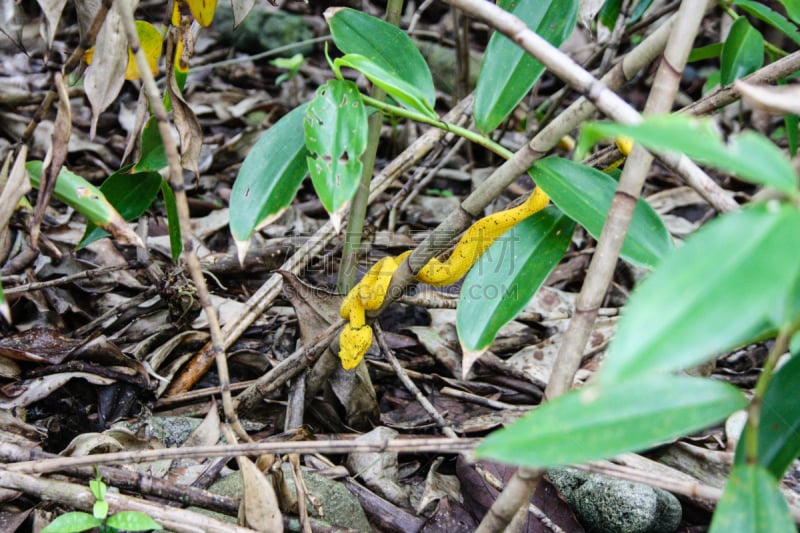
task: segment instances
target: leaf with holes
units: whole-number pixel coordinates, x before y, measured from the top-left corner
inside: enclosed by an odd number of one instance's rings
[[[305,144],[309,154],[307,158],[308,168],[316,191],[325,209],[330,213],[334,213],[350,201],[358,186],[362,171],[362,165],[360,158],[367,146],[367,115],[360,95],[355,83],[345,80],[332,80],[318,89],[316,98],[309,104],[303,125],[305,134]]]

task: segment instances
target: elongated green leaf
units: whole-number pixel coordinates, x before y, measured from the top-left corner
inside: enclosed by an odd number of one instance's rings
[[[800,0],[779,0],[786,10],[789,17],[792,21],[799,25],[800,25]]]
[[[778,487],[778,482],[761,465],[736,464],[732,471],[713,517],[709,533],[797,533],[787,504]]]
[[[654,0],[640,0],[635,6],[631,15],[627,22],[628,26],[640,20],[646,11],[652,4]]]
[[[784,115],[784,128],[785,126],[789,155],[794,158],[797,154],[798,146],[800,143],[800,120],[797,115],[792,114]]]
[[[692,49],[687,60],[688,63],[719,57],[724,43],[714,43],[714,44]]]
[[[734,23],[726,40],[721,55],[721,83],[726,85],[757,70],[763,65],[764,55],[764,41],[762,35],[749,23],[745,17],[739,17]]]
[[[573,221],[553,206],[524,220],[500,237],[480,258],[470,271],[462,286],[457,311],[457,328],[460,342],[471,350],[483,349],[491,344],[500,328],[514,318],[526,305],[562,258],[571,240],[575,225]]]
[[[506,37],[498,32],[491,37],[482,65],[475,93],[474,113],[476,125],[484,132],[491,132],[510,114],[544,71],[544,65],[535,59]],[[529,28],[555,46],[559,46],[569,37],[576,23],[579,2],[575,0],[519,0],[513,8],[509,8],[510,1],[499,3],[502,7],[523,20]]]
[[[774,331],[785,321],[786,297],[800,270],[800,212],[789,205],[753,205],[717,219],[695,233],[634,291],[619,322],[617,331],[607,352],[600,378],[608,381],[621,380],[658,371],[669,372],[696,365],[727,349],[757,340]]]
[[[774,11],[765,5],[751,0],[735,0],[734,4],[747,13],[763,21],[781,31],[796,43],[800,45],[800,33],[795,25],[787,20],[784,16]]]
[[[346,54],[358,54],[366,57],[396,79],[400,79],[417,89],[423,96],[429,108],[433,109],[435,102],[435,91],[432,76],[427,64],[419,51],[407,34],[395,26],[362,12],[347,8],[331,8],[324,13],[330,28],[334,42],[339,49]]]
[[[303,125],[305,133],[305,142],[308,152],[307,163],[315,189],[325,209],[330,213],[337,211],[351,199],[359,185],[363,166],[360,158],[367,145],[367,116],[361,97],[355,83],[345,80],[331,80],[318,89],[316,98],[309,104]]]
[[[167,166],[167,159],[163,144],[155,117],[151,117],[145,125],[142,132],[141,141],[141,155],[134,167],[134,172],[157,171]]]
[[[536,182],[550,197],[553,203],[568,215],[586,228],[595,238],[599,237],[617,185],[613,179],[604,173],[562,158],[546,158],[536,163],[529,173]],[[661,262],[673,249],[672,239],[659,216],[644,200],[638,199],[633,219],[621,252],[623,258],[638,265],[653,268]]]
[[[41,531],[41,533],[76,533],[88,530],[99,526],[103,523],[101,519],[96,518],[90,514],[83,512],[69,512],[56,518]]]
[[[173,261],[177,261],[182,251],[183,247],[179,217],[174,193],[171,187],[166,181],[162,180],[161,187],[161,192],[165,205],[167,216],[171,255]]]
[[[585,125],[581,132],[577,152],[582,153],[600,137],[614,137],[624,134],[651,150],[681,152],[698,162],[733,173],[739,178],[758,184],[769,185],[792,197],[797,195],[797,178],[790,162],[774,144],[756,132],[750,131],[731,137],[728,144],[724,143],[710,120],[694,118],[682,115],[661,115],[648,118],[639,124],[628,126],[612,123],[590,123]]]
[[[426,99],[423,93],[415,86],[396,76],[391,72],[384,69],[366,56],[355,54],[348,54],[333,61],[336,68],[343,66],[349,67],[362,73],[373,83],[378,86],[404,106],[417,111],[431,118],[437,118],[436,113]]]
[[[108,518],[107,523],[109,526],[119,529],[117,530],[132,531],[163,530],[162,526],[153,520],[151,517],[144,513],[136,511],[121,511]]]
[[[127,225],[122,217],[110,203],[99,189],[80,176],[63,167],[59,172],[54,190],[55,197],[72,207],[85,216],[92,223],[108,231],[118,240],[125,243],[142,245],[141,240]],[[26,162],[26,168],[29,174],[31,183],[35,188],[39,187],[43,165],[41,161],[34,160]]]
[[[606,0],[598,14],[598,19],[607,29],[613,30],[616,24],[616,22],[621,12],[622,0]]]
[[[269,129],[256,143],[246,157],[239,171],[231,193],[230,208],[230,225],[232,234],[237,241],[244,242],[249,240],[253,232],[270,217],[278,214],[290,204],[307,172],[306,153],[303,126],[307,103],[295,109],[283,117]]]
[[[795,356],[785,363],[771,380],[763,401],[758,429],[758,462],[777,479],[782,479],[785,471],[800,454],[800,382],[800,357]],[[738,463],[743,463],[745,459],[742,439],[736,451],[736,459]]]
[[[3,290],[2,284],[0,281],[0,315],[9,323],[11,323],[11,316],[10,309],[6,300]]]
[[[126,221],[131,221],[138,217],[149,207],[159,191],[163,179],[158,172],[144,172],[129,174],[130,169],[126,168],[116,172],[107,178],[100,187],[100,190]],[[80,249],[97,240],[106,236],[108,232],[99,228],[95,224],[89,222],[83,237],[76,248]]]
[[[728,384],[701,378],[665,375],[661,376],[643,376],[639,379],[609,384],[595,384],[570,392],[542,405],[509,427],[489,435],[476,451],[477,456],[530,467],[546,467],[579,463],[613,456],[624,452],[641,450],[662,442],[715,424],[734,411],[746,406],[746,399],[739,390]]]

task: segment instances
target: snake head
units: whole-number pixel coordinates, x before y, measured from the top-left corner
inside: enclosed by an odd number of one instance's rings
[[[372,328],[366,325],[356,328],[348,324],[345,326],[340,335],[340,350],[339,355],[342,365],[345,370],[352,370],[361,362],[372,342]]]

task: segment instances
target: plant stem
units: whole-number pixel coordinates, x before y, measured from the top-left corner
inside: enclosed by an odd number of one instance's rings
[[[373,173],[382,122],[383,114],[379,111],[370,116],[368,122],[368,144],[361,158],[363,167],[360,183],[352,202],[350,213],[347,223],[340,267],[337,279],[337,288],[340,293],[347,293],[355,284],[356,269],[363,231],[363,227],[368,203],[370,184]],[[403,0],[389,0],[386,10],[386,21],[398,27],[403,5]],[[383,103],[387,94],[377,86],[373,86],[370,100]]]
[[[423,114],[403,108],[381,102],[367,96],[362,95],[364,103],[380,110],[385,113],[405,118],[429,125],[456,134],[484,147],[507,160],[513,156],[512,152],[489,138],[478,133],[454,124],[431,118]]]
[[[753,397],[748,407],[748,413],[747,422],[743,431],[743,444],[745,448],[745,456],[747,464],[758,464],[758,431],[760,423],[761,408],[770,382],[774,374],[775,368],[779,359],[788,349],[789,343],[792,337],[800,328],[800,322],[785,327],[780,330],[773,346],[768,355],[753,392]]]

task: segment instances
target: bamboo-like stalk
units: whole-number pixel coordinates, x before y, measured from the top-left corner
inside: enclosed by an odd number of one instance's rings
[[[552,399],[566,392],[570,389],[598,312],[611,280],[639,196],[653,159],[652,155],[641,146],[635,146],[627,160],[581,291],[577,299],[575,311],[559,351],[551,377],[545,392],[546,399]],[[704,14],[704,4],[685,0],[681,5],[645,108],[645,114],[669,113],[687,59]],[[526,507],[538,484],[542,472],[534,469],[520,468],[495,503],[497,510],[486,514],[477,531],[482,532],[496,531],[506,526],[513,519],[517,509]]]
[[[143,88],[157,122],[168,162],[169,182],[174,192],[183,242],[183,253],[200,302],[207,317],[211,338],[211,347],[219,375],[223,408],[226,421],[231,424],[240,438],[249,439],[248,435],[240,425],[234,408],[230,390],[230,381],[222,334],[217,314],[211,303],[208,290],[194,246],[190,221],[190,215],[180,158],[175,140],[171,133],[168,116],[143,50],[141,48],[133,16],[133,10],[130,0],[120,0],[114,4],[121,19],[141,76]]]
[[[352,201],[349,217],[346,225],[345,236],[339,272],[337,278],[337,290],[345,295],[354,285],[355,281],[358,257],[361,247],[364,222],[369,201],[369,189],[373,174],[383,117],[382,112],[372,113],[368,120],[368,144],[361,158],[363,168],[359,186]],[[386,21],[391,24],[399,26],[403,5],[403,0],[388,0],[386,11]],[[371,100],[383,103],[386,98],[386,93],[375,84],[370,91]]]

